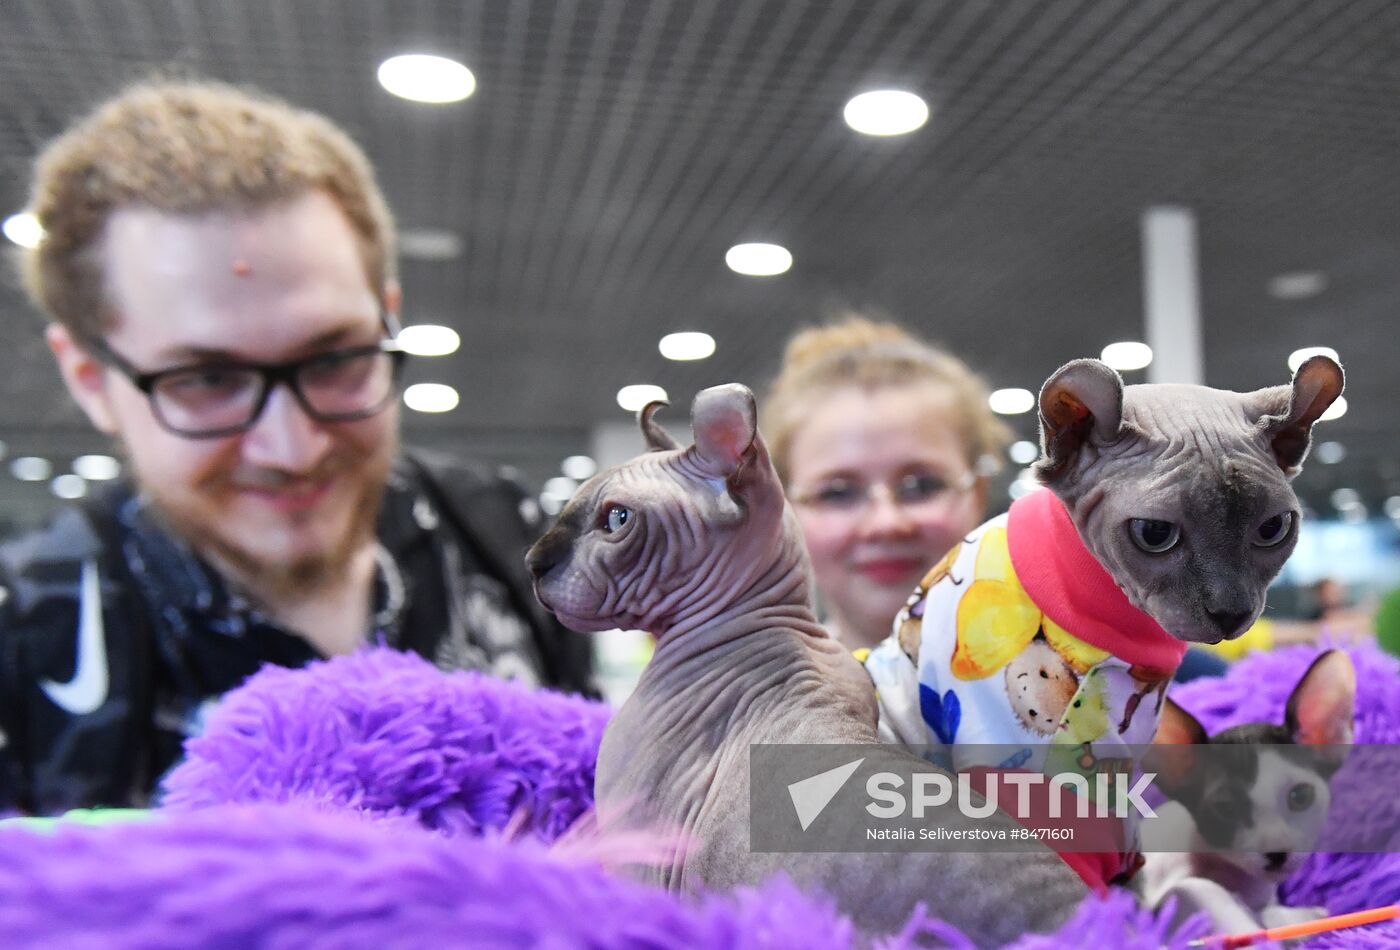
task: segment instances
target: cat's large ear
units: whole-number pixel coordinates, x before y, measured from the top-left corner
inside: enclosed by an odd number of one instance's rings
[[[1319,355],[1306,360],[1294,374],[1291,386],[1280,386],[1256,391],[1246,396],[1251,412],[1257,415],[1257,424],[1268,440],[1274,456],[1284,473],[1290,477],[1297,474],[1310,446],[1312,427],[1344,390],[1344,374],[1341,366],[1328,357]]]
[[[1156,784],[1170,797],[1180,801],[1189,800],[1194,788],[1194,780],[1199,778],[1197,764],[1197,748],[1208,744],[1209,740],[1206,732],[1197,719],[1169,698],[1165,698],[1156,731],[1143,768],[1156,773]]]
[[[1317,746],[1325,764],[1334,770],[1340,766],[1353,739],[1356,680],[1355,669],[1347,653],[1334,649],[1323,653],[1314,660],[1288,699],[1285,712],[1285,725],[1296,743]]]
[[[757,432],[757,413],[755,397],[748,388],[739,384],[727,384],[703,390],[694,399],[691,414],[695,457],[708,474],[730,480],[752,455]]]
[[[647,447],[649,451],[664,451],[682,448],[671,435],[654,420],[655,413],[669,404],[663,400],[656,400],[648,403],[638,414],[638,419]]]
[[[1123,381],[1117,372],[1099,360],[1081,359],[1066,364],[1054,373],[1043,386],[1039,398],[1042,457],[1035,467],[1040,480],[1050,483],[1071,467],[1080,450],[1087,441],[1108,445],[1117,439],[1122,425]]]
[[[1167,745],[1201,745],[1209,742],[1206,731],[1196,718],[1168,697],[1164,702],[1153,743]]]

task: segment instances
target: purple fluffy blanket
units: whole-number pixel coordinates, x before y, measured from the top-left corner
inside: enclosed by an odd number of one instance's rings
[[[593,766],[608,711],[587,701],[525,690],[471,674],[443,675],[416,658],[379,649],[294,671],[268,668],[227,698],[166,784],[164,807],[148,822],[104,827],[66,826],[50,832],[0,824],[0,947],[419,947],[423,946],[848,947],[857,936],[828,902],[777,879],[760,888],[690,901],[609,874],[603,855],[616,859],[621,844],[566,831],[591,807]],[[1221,680],[1192,682],[1172,694],[1211,730],[1240,721],[1281,718],[1283,700],[1317,651],[1299,648],[1242,660]],[[1400,900],[1400,855],[1315,855],[1285,887],[1290,903],[1325,904],[1336,913]],[[1059,934],[1018,940],[1020,950],[1065,946],[1180,947],[1201,929],[1176,930],[1120,893],[1105,901],[1090,899]],[[1353,650],[1359,676],[1357,742],[1400,743],[1400,668],[1375,649]],[[1388,947],[1400,944],[1400,927],[1381,925],[1317,938],[1316,947]],[[917,919],[888,945],[937,942],[956,947],[971,944],[937,920]]]

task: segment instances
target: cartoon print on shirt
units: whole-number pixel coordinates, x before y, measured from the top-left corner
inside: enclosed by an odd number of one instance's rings
[[[1005,685],[1012,709],[1025,727],[1041,735],[1050,736],[1056,732],[1062,717],[1079,688],[1079,679],[1073,667],[1051,647],[1042,635],[1038,635],[1026,649],[1005,666]]]
[[[954,676],[966,680],[985,678],[1004,668],[1015,658],[1023,654],[1037,637],[1041,637],[1071,671],[1076,684],[1078,676],[1104,660],[1109,654],[1078,639],[1041,612],[1017,580],[1010,556],[1006,527],[996,526],[983,533],[976,557],[973,583],[958,604],[956,617],[957,645],[950,668]]]
[[[893,637],[859,657],[873,676],[882,710],[882,728],[887,738],[911,744],[1038,746],[1048,742],[1060,746],[1066,754],[1082,749],[1099,756],[1111,754],[1095,745],[1148,744],[1168,678],[1165,671],[1137,665],[1080,639],[1043,612],[1025,588],[1011,560],[1007,520],[1004,514],[971,534],[928,573],[894,623]],[[969,765],[979,754],[968,747],[953,757]],[[1005,753],[983,764],[1004,767]]]
[[[1002,670],[1007,696],[1013,711],[1026,730],[1041,736],[1053,736],[1080,687],[1080,676],[1109,655],[1077,639],[1041,612],[1017,581],[1010,557],[1005,527],[994,527],[982,535],[977,546],[972,583],[956,607],[956,646],[949,670],[960,680],[984,679]],[[922,581],[898,623],[898,637],[902,651],[916,664],[927,592],[950,574],[961,551],[961,545],[950,552]],[[921,713],[938,739],[948,744],[956,733],[957,697],[953,690],[921,692]]]
[[[925,575],[907,601],[897,620],[896,639],[907,657],[916,665],[921,633],[922,621],[928,591],[945,578],[949,578],[953,586],[960,586],[963,581],[951,576],[952,568],[959,555],[962,544],[952,549]]]

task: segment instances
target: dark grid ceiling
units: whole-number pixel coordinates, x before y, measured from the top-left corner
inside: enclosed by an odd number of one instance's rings
[[[409,414],[409,437],[518,464],[537,485],[603,421],[623,419],[614,394],[626,382],[659,382],[682,404],[701,386],[732,380],[763,386],[790,331],[852,306],[891,314],[963,355],[995,385],[1035,388],[1060,362],[1143,334],[1139,216],[1151,204],[1186,204],[1198,214],[1207,382],[1240,390],[1287,381],[1286,354],[1313,343],[1335,346],[1347,366],[1349,413],[1323,430],[1348,451],[1341,465],[1312,465],[1298,483],[1315,507],[1338,485],[1357,487],[1371,507],[1400,490],[1400,384],[1395,373],[1400,274],[1400,5],[1392,2],[1059,0],[741,2],[726,0],[636,2],[233,0],[5,0],[0,7],[0,211],[23,207],[28,160],[40,144],[96,99],[158,67],[255,85],[327,114],[348,128],[373,158],[402,226],[455,231],[464,253],[452,261],[404,260],[407,320],[451,324],[464,338],[456,356],[421,362],[415,377],[456,384],[464,403],[440,418]],[[14,452],[97,447],[50,372],[32,313],[8,287],[0,351],[0,433]],[[407,51],[449,54],[474,70],[479,88],[465,103],[434,107],[395,99],[377,85],[374,68],[387,56]],[[912,136],[874,140],[847,129],[840,108],[853,93],[886,85],[914,90],[930,101],[932,121]],[[793,250],[795,267],[778,279],[743,278],[725,269],[724,250],[742,240],[773,240]],[[662,333],[697,328],[717,337],[717,355],[699,364],[667,363],[655,349]],[[1273,275],[1320,270],[1327,289],[1305,300],[1275,300],[1265,288]]]

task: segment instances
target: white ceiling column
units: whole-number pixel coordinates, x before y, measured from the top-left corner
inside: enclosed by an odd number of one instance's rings
[[[1204,384],[1198,249],[1195,213],[1187,207],[1154,206],[1144,210],[1141,221],[1143,252],[1143,279],[1146,340],[1154,357],[1147,368],[1148,382]]]

